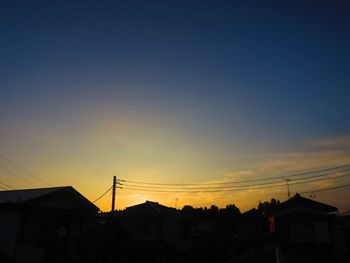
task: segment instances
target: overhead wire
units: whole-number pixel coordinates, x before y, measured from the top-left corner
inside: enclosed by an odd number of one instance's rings
[[[110,205],[112,202],[112,194],[109,194],[107,197],[106,204]],[[107,205],[106,207],[106,211],[109,211],[110,207],[109,209]]]
[[[301,176],[305,175],[312,174],[329,171],[338,169],[350,166],[350,164],[344,164],[344,165],[333,167],[316,170],[299,173],[291,174],[287,175],[263,178],[258,179],[254,179],[235,181],[218,182],[208,183],[166,183],[150,182],[136,181],[121,179],[118,180],[121,182],[130,183],[144,185],[153,185],[168,186],[166,185],[173,186],[192,186],[199,185],[197,186],[214,185],[236,184],[241,183],[266,181],[271,180],[288,178]]]
[[[4,160],[10,164],[17,168],[28,175],[36,179],[42,183],[48,186],[52,186],[52,185],[48,183],[48,182],[36,175],[20,166],[20,165],[13,161],[1,154],[0,153],[0,158]]]
[[[14,187],[2,182],[0,182],[0,185],[4,186],[8,189],[13,190],[17,189],[15,188]]]
[[[109,192],[113,187],[112,185],[108,190],[106,190],[103,194],[93,201],[91,202],[93,203],[97,202],[99,200]]]
[[[0,166],[0,170],[1,169],[12,175],[14,175],[16,177],[20,180],[29,185],[33,187],[38,187],[38,185],[37,184],[33,184],[33,183],[29,181],[21,175],[19,175],[16,173],[15,173],[8,169],[2,166]]]
[[[270,186],[261,186],[257,185],[256,187],[249,187],[245,186],[233,188],[219,189],[214,189],[194,190],[179,189],[177,190],[172,189],[168,190],[167,189],[161,190],[154,190],[145,188],[137,187],[139,188],[131,187],[125,187],[124,185],[123,189],[129,190],[133,190],[149,192],[173,192],[192,193],[213,192],[230,192],[246,190],[251,190],[268,188],[275,187],[285,187],[285,183],[279,182],[279,184],[274,183],[269,185]],[[310,183],[328,180],[332,180],[336,179],[343,178],[350,176],[350,172],[346,174],[334,177],[311,180],[299,182],[291,183],[289,184],[290,186],[295,185]]]
[[[346,187],[350,187],[350,184],[343,184],[345,185],[340,185],[332,187],[319,189],[319,190],[308,191],[300,192],[300,194],[314,193],[326,191],[333,190]]]
[[[173,186],[165,187],[155,186],[135,185],[126,183],[122,183],[124,187],[134,187],[150,189],[159,189],[184,190],[188,190],[209,189],[225,189],[230,188],[228,189],[239,187],[248,187],[264,185],[269,185],[278,184],[282,182],[262,182],[264,183],[248,184],[240,185],[234,186],[236,185],[230,186],[231,185],[221,186],[210,186],[204,187],[206,186],[191,187],[187,187]],[[293,181],[297,181],[327,176],[334,175],[345,172],[350,171],[350,167],[349,169],[342,169],[344,170],[334,172],[315,175],[305,177],[301,178],[297,178],[293,179]]]

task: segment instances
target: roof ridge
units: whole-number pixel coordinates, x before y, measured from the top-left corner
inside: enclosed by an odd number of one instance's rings
[[[65,189],[74,189],[73,187],[69,186],[61,186],[59,187],[35,188],[29,189],[22,189],[10,190],[0,191],[0,203],[27,203],[37,199]]]
[[[159,205],[159,203],[150,201],[147,200],[146,203],[148,203],[156,212],[160,213],[161,212],[159,208],[155,206],[157,205],[155,204]]]
[[[313,202],[323,206],[326,206],[334,208],[338,210],[338,208],[334,206],[324,203],[314,200],[313,200],[309,198],[304,197],[300,195],[299,196],[295,197],[297,196],[292,197],[290,200],[295,199],[293,200],[302,199],[310,201],[308,202]],[[288,199],[287,201],[289,201]]]
[[[19,189],[5,190],[1,190],[0,192],[11,192],[28,191],[35,191],[44,190],[55,189],[59,190],[57,189],[70,188],[74,188],[71,186],[59,186],[55,187],[51,187],[35,188],[31,188]]]

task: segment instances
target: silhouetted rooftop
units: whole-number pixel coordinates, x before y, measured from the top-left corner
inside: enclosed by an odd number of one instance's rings
[[[31,189],[10,190],[4,191],[0,191],[0,205],[13,206],[25,206],[53,208],[70,210],[93,211],[97,212],[98,208],[92,203],[77,191],[71,186],[62,186],[60,187],[41,188]]]
[[[177,216],[178,214],[176,209],[175,208],[171,208],[160,204],[157,202],[147,201],[144,203],[128,207],[124,210],[124,214],[128,216],[139,216],[143,217],[162,216]]]
[[[69,186],[64,186],[60,187],[43,188],[31,189],[26,189],[14,190],[0,191],[0,204],[3,203],[24,203],[49,194],[63,189],[66,188],[73,187]]]
[[[260,216],[258,210],[255,208],[253,208],[249,210],[243,213],[242,212],[242,217],[247,218],[255,218]]]
[[[271,209],[268,213],[269,214],[276,214],[285,213],[286,211],[293,212],[303,212],[305,211],[313,213],[321,214],[325,214],[339,211],[336,207],[322,203],[317,201],[302,197],[298,192],[295,196]]]

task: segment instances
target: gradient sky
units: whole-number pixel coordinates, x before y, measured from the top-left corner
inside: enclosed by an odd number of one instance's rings
[[[0,153],[52,185],[72,185],[92,201],[111,185],[113,174],[122,179],[168,183],[222,182],[226,180],[246,178],[251,179],[341,164],[350,162],[350,33],[350,3],[345,1],[96,1],[3,1],[0,5]],[[266,190],[211,194],[166,194],[121,190],[117,194],[117,209],[150,199],[173,207],[176,197],[180,207],[186,204],[197,206],[234,203],[244,210],[256,205],[258,201],[277,197],[285,201],[287,189],[280,189],[272,193]],[[46,185],[1,159],[0,181],[19,188]],[[350,210],[350,202],[346,197],[347,190],[320,193],[317,199]],[[109,209],[110,195],[96,203],[104,210]],[[304,187],[309,190],[326,186],[315,184]],[[293,193],[303,189],[295,187]],[[13,173],[30,182],[23,181]]]

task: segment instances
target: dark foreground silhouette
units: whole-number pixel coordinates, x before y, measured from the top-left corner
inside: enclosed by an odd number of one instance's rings
[[[297,194],[289,200],[282,203],[275,199],[259,203],[258,207],[243,213],[232,203],[221,209],[214,205],[209,208],[196,208],[186,206],[179,210],[150,201],[110,213],[99,213],[97,207],[71,187],[56,187],[50,188],[4,191],[0,191],[0,262],[43,262],[47,263],[64,262],[89,262],[93,263],[104,262],[132,263],[141,262],[220,262],[224,263],[255,262],[349,262],[350,226],[350,213],[339,214],[336,207],[305,198]]]

